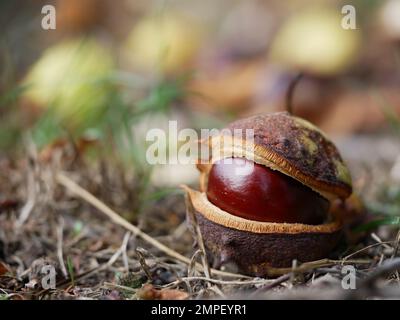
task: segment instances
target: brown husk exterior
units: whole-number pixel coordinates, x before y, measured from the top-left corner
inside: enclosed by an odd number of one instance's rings
[[[284,173],[289,175],[314,189],[329,193],[342,198],[348,197],[352,191],[350,174],[337,149],[333,143],[327,139],[321,131],[310,123],[300,118],[293,116],[286,112],[279,112],[275,113],[262,114],[235,121],[228,126],[232,133],[234,129],[241,129],[243,134],[243,138],[245,138],[245,129],[254,129],[254,143],[256,147],[255,151],[259,156],[268,158]]]
[[[231,215],[214,206],[199,192],[184,186],[194,215],[200,228],[205,246],[213,262],[214,267],[219,267],[225,264],[235,265],[238,272],[253,276],[266,276],[271,275],[271,268],[286,268],[292,266],[292,262],[296,259],[299,263],[317,260],[327,257],[337,244],[342,234],[342,225],[334,221],[323,225],[313,226],[298,224],[270,223],[263,223],[256,221],[245,220],[242,227],[246,229],[233,228],[233,219],[242,219]],[[192,217],[188,214],[189,222]]]
[[[229,228],[215,223],[207,219],[197,211],[196,214],[197,222],[203,235],[203,240],[206,248],[212,259],[214,267],[219,267],[225,264],[233,264],[238,267],[238,272],[248,275],[261,277],[270,275],[270,268],[284,268],[292,266],[292,262],[295,258],[299,263],[321,259],[327,257],[337,244],[341,234],[341,229],[330,233],[299,233],[295,234],[277,233],[271,233],[263,234],[247,232]]]
[[[214,267],[219,267],[224,264],[234,264],[239,272],[254,276],[270,276],[272,268],[290,268],[294,260],[300,263],[326,258],[336,246],[342,234],[342,219],[339,214],[331,215],[331,220],[323,224],[315,226],[300,224],[276,223],[266,223],[248,220],[234,216],[211,204],[205,195],[209,171],[216,158],[213,154],[208,162],[198,164],[198,168],[201,173],[200,180],[200,192],[184,187],[191,202],[196,219],[202,233],[205,246],[213,260]],[[228,127],[232,133],[236,129],[241,129],[243,137],[234,136],[233,146],[222,144],[222,148],[228,150],[237,148],[244,151],[244,157],[253,156],[252,160],[288,175],[330,199],[346,198],[352,193],[351,178],[347,168],[334,144],[328,140],[320,130],[307,121],[293,116],[286,112],[259,115],[233,122]],[[242,143],[246,138],[246,129],[254,129],[254,139],[249,150],[248,145],[242,148]],[[210,138],[207,143],[213,146],[215,141],[223,142],[228,136],[222,135]],[[239,148],[235,142],[239,138]]]

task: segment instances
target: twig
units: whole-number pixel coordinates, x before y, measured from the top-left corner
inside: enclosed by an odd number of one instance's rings
[[[28,190],[28,199],[24,206],[22,207],[20,215],[17,221],[16,222],[16,228],[17,228],[21,227],[28,218],[33,209],[34,209],[36,201],[36,197],[35,184],[33,172],[29,172],[28,175],[28,182],[27,186]]]
[[[387,259],[380,267],[375,269],[372,274],[361,282],[358,286],[357,290],[353,290],[346,295],[345,294],[345,299],[358,299],[368,295],[372,293],[375,286],[376,281],[380,278],[385,276],[386,277],[390,276],[394,272],[398,271],[400,268],[400,258],[396,258],[392,259]]]
[[[115,223],[123,227],[164,253],[186,264],[190,264],[190,259],[182,255],[161,243],[145,233],[135,226],[130,223],[90,193],[81,187],[65,175],[59,172],[56,176],[57,181],[71,192],[89,203],[110,218]],[[247,276],[221,271],[220,270],[210,269],[212,274],[228,277],[243,278],[250,278]],[[203,271],[203,266],[197,262],[196,267]]]
[[[123,242],[122,245],[122,255],[124,266],[127,272],[129,272],[129,264],[127,252],[128,243],[131,235],[131,234],[128,230],[124,236]]]
[[[211,275],[207,255],[201,231],[195,214],[195,210],[187,194],[185,196],[185,202],[186,206],[187,214],[190,218],[190,222],[191,222],[198,246],[201,253],[201,257],[204,270],[204,275],[205,273],[206,278],[211,279]],[[207,289],[212,291],[221,297],[226,298],[224,294],[218,286],[211,286],[211,282],[207,282]]]
[[[392,256],[392,258],[393,258],[398,255],[397,254],[399,249],[400,235],[400,228],[397,233],[395,242],[394,249]]]
[[[201,254],[201,249],[200,251],[199,249],[195,251],[190,260],[190,264],[188,265],[187,272],[188,276],[191,276],[195,274],[195,269],[196,271],[195,265],[196,267],[196,262],[197,256]]]
[[[36,146],[33,141],[31,135],[25,135],[25,142],[27,150],[28,156],[27,191],[27,201],[21,210],[20,216],[16,222],[16,229],[20,228],[29,217],[36,204],[37,193],[35,179],[35,165],[37,158],[37,151]]]
[[[107,262],[99,266],[81,274],[75,277],[74,282],[80,281],[89,277],[101,271],[105,270],[109,268],[116,262],[123,252],[124,250],[124,242],[119,249],[113,254]],[[67,281],[59,284],[61,286],[69,286],[71,283],[71,281]]]
[[[289,84],[287,91],[286,100],[286,110],[291,114],[293,114],[293,99],[295,88],[298,83],[302,78],[304,74],[303,73],[299,73],[293,78]]]
[[[36,192],[35,177],[32,166],[29,166],[27,177],[28,181],[27,182],[27,201],[23,207],[22,206],[21,212],[16,223],[16,227],[17,229],[21,227],[29,217],[36,204]]]
[[[287,268],[269,268],[266,273],[270,276],[278,276],[283,275],[289,273],[304,273],[318,268],[332,266],[332,265],[355,264],[368,264],[371,262],[367,260],[338,260],[324,259],[308,262],[303,263],[298,266],[294,268],[293,267]]]
[[[63,255],[63,237],[64,221],[62,217],[60,217],[59,221],[59,225],[57,229],[57,256],[59,261],[60,267],[65,279],[69,278],[68,277],[68,273],[64,262]]]
[[[392,241],[387,241],[383,242],[380,242],[372,244],[354,252],[348,255],[341,260],[344,262],[345,262],[351,257],[360,253],[376,246],[384,245],[388,244],[392,244],[394,242]]]
[[[290,283],[291,287],[294,282],[296,278],[298,272],[296,272],[296,271],[298,267],[298,263],[297,259],[293,259],[295,260],[292,260],[292,272],[289,274],[290,278],[289,276]]]
[[[75,283],[82,280],[92,276],[93,275],[99,272],[107,269],[111,267],[123,253],[126,249],[126,245],[125,241],[127,242],[126,237],[127,239],[127,234],[125,234],[123,242],[121,246],[110,258],[107,262],[99,266],[87,271],[80,274],[75,277],[74,280]],[[70,286],[72,282],[72,279],[66,279],[68,280],[60,281],[56,286],[57,288],[61,288]],[[45,293],[49,291],[51,289],[44,289],[37,293],[35,293],[36,296],[40,296]]]
[[[393,252],[391,258],[392,259],[397,256],[399,248],[400,236],[400,229],[399,229],[396,236],[395,244],[393,250]],[[396,277],[399,280],[400,277],[399,272],[398,270],[395,271]]]
[[[252,280],[242,280],[238,281],[222,280],[204,277],[194,276],[192,277],[183,277],[179,279],[164,286],[162,287],[165,288],[172,287],[178,285],[183,282],[190,281],[188,282],[197,281],[204,281],[216,284],[223,285],[234,285],[232,286],[240,285],[238,286],[245,285],[250,285],[263,284],[275,281],[275,280],[258,279]]]
[[[383,243],[383,242],[376,233],[372,232],[374,233],[371,233],[371,238],[372,238],[377,242],[382,244],[384,248],[392,250],[393,248],[385,243]]]
[[[152,277],[149,266],[147,265],[143,250],[144,249],[138,248],[135,251],[136,253],[140,264],[148,279],[148,280],[152,281]]]
[[[364,280],[364,285],[368,284],[372,284],[374,282],[379,278],[383,276],[388,276],[395,271],[400,269],[400,258],[396,258],[392,260],[387,260],[383,263],[381,267],[377,268],[369,277]]]
[[[112,283],[108,282],[104,282],[103,285],[105,287],[109,289],[112,288],[110,289],[114,288],[127,291],[132,293],[136,293],[137,291],[138,290],[130,287],[129,287]]]
[[[186,221],[183,221],[174,231],[172,235],[172,236],[174,239],[178,239],[181,238],[186,231],[187,230],[187,226]]]
[[[281,276],[269,283],[256,290],[251,296],[253,297],[258,295],[275,287],[290,279],[291,277],[291,273],[289,273]]]
[[[193,227],[199,249],[201,250],[202,256],[202,261],[204,269],[205,276],[210,279],[210,268],[208,263],[207,254],[205,248],[203,239],[200,228],[197,221],[196,215],[195,215],[193,206],[190,200],[189,199],[187,193],[185,196],[186,209],[187,213],[190,217],[190,220]]]
[[[207,289],[208,290],[213,292],[219,296],[223,299],[226,299],[227,298],[225,294],[216,286],[213,286],[209,285]]]

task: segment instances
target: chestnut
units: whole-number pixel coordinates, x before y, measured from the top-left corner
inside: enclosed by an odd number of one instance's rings
[[[254,164],[247,167],[251,168],[244,174],[238,174],[236,169],[243,168],[250,160],[242,158],[233,158],[231,163],[225,163],[224,159],[216,161],[213,165],[208,177],[207,196],[208,200],[219,208],[232,214],[246,219],[259,221],[283,223],[288,223],[321,224],[326,218],[329,207],[329,202],[317,193],[294,179],[279,172],[268,168],[259,164]]]
[[[336,246],[342,234],[343,220],[339,214],[331,212],[331,204],[339,199],[344,200],[352,194],[352,187],[350,174],[335,145],[316,127],[307,121],[284,112],[257,115],[231,123],[228,127],[232,132],[236,129],[253,129],[254,138],[248,142],[246,136],[232,138],[226,135],[226,129],[219,135],[206,139],[202,143],[219,148],[223,152],[211,153],[207,163],[199,162],[197,167],[200,171],[200,191],[185,187],[189,199],[191,203],[207,250],[215,267],[228,263],[236,265],[240,273],[257,276],[266,276],[270,268],[290,267],[293,260],[304,262],[321,259],[328,256]],[[247,163],[253,165],[238,175],[236,168]],[[219,143],[224,140],[232,140],[233,144]]]

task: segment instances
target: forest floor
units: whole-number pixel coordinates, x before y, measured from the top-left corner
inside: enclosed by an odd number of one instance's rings
[[[30,149],[22,159],[0,158],[0,299],[169,299],[230,298],[265,299],[288,298],[299,299],[337,299],[392,298],[400,296],[400,275],[399,233],[394,218],[400,211],[400,187],[392,181],[393,163],[400,152],[398,142],[392,137],[360,137],[338,142],[353,174],[355,187],[371,214],[379,213],[382,219],[365,229],[362,237],[356,236],[344,243],[328,259],[296,265],[288,270],[282,270],[272,278],[259,278],[247,277],[228,270],[210,270],[203,264],[202,251],[196,248],[185,221],[185,203],[183,194],[173,194],[154,201],[137,215],[132,215],[135,198],[135,176],[105,160],[88,163],[62,149],[58,156],[46,157]],[[356,290],[344,290],[342,284],[347,273],[343,273],[344,265],[353,265],[356,271]],[[53,288],[45,287],[52,282],[45,266],[51,266],[57,274]]]

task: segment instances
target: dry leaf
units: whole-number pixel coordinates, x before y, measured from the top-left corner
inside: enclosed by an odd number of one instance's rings
[[[18,207],[19,203],[19,201],[14,199],[5,199],[0,201],[0,213],[5,212],[10,210],[14,210]]]
[[[98,140],[86,138],[81,138],[73,145],[70,140],[64,139],[58,139],[47,145],[40,151],[39,155],[39,159],[41,162],[48,163],[58,157],[64,161],[73,161],[76,157],[80,156],[92,146],[96,144]]]
[[[7,265],[3,262],[0,261],[0,276],[6,275],[7,273],[11,273],[11,270],[8,265]]]
[[[140,299],[147,300],[184,300],[188,298],[189,296],[187,292],[179,291],[181,290],[171,289],[156,289],[153,285],[149,284],[144,284],[142,288],[138,290],[137,295]]]
[[[213,73],[203,74],[192,81],[189,87],[190,90],[198,94],[191,103],[200,109],[207,110],[214,110],[218,108],[230,110],[239,110],[244,108],[250,104],[254,91],[256,81],[259,74],[260,66],[260,61],[253,61],[249,63],[239,63],[223,69],[218,72],[213,71]],[[200,95],[201,99],[198,98]]]

